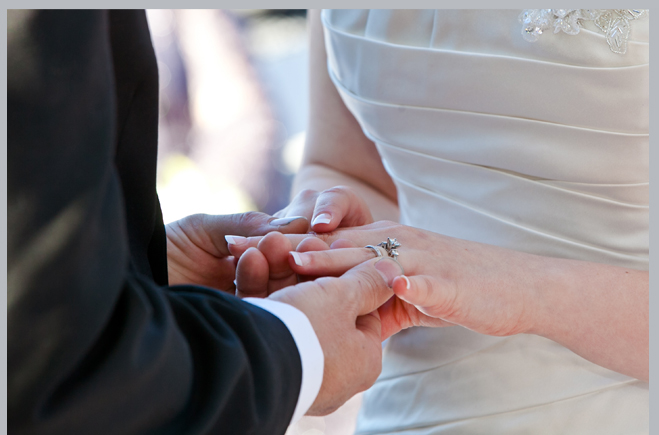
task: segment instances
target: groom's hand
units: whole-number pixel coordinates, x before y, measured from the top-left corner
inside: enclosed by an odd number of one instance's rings
[[[332,231],[340,227],[352,227],[366,225],[373,222],[373,218],[367,203],[348,186],[336,186],[321,192],[309,189],[301,191],[291,202],[288,206],[275,214],[276,217],[303,216],[309,219],[312,231],[324,233]]]
[[[263,235],[273,231],[290,234],[306,233],[309,227],[308,219],[300,216],[291,216],[280,218],[257,212],[250,212],[241,214],[225,215],[215,215],[195,214],[166,225],[169,284],[197,284],[234,293],[234,281],[237,261],[229,252],[225,235],[246,236],[244,237]]]
[[[236,296],[243,298],[248,297],[264,298],[278,290],[315,277],[298,275],[293,270],[289,260],[290,252],[294,249],[292,243],[282,233],[272,232],[261,238],[256,247],[248,248],[244,253],[240,249],[240,243],[247,243],[248,238],[227,237],[229,251],[237,257],[240,257],[236,268]],[[328,245],[319,239],[309,236],[304,239],[297,247],[298,252],[317,251],[331,249]],[[341,271],[337,276],[343,273],[350,268]]]
[[[323,381],[318,395],[307,415],[325,415],[334,411],[352,396],[370,387],[375,381],[381,370],[382,349],[381,344],[381,325],[377,309],[394,294],[387,284],[394,276],[383,276],[372,264],[374,260],[360,265],[350,270],[340,277],[321,278],[282,289],[270,295],[269,299],[289,304],[299,309],[308,317],[319,340],[325,357]]]

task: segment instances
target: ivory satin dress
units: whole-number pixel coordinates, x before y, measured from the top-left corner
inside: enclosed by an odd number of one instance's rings
[[[547,31],[535,44],[522,39],[518,10],[327,10],[322,12],[330,75],[343,99],[377,149],[398,190],[401,223],[455,237],[546,256],[583,260],[647,270],[649,247],[649,71],[648,18],[632,22],[627,54],[612,53],[603,34],[589,21],[577,36]],[[533,334],[491,338],[460,327],[407,329],[391,338],[386,345],[382,373],[375,385],[365,393],[357,425],[357,434],[403,433],[409,435],[434,434],[633,434],[649,432],[649,384],[592,364],[557,343]]]

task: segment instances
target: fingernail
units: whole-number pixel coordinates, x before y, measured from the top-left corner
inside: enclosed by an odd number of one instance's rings
[[[228,235],[224,237],[228,244],[238,246],[247,243],[247,238],[240,236],[230,236]]]
[[[410,288],[410,282],[407,276],[403,275],[400,276],[405,280],[406,284],[406,289],[409,290]]]
[[[283,226],[288,225],[292,222],[299,219],[303,219],[305,217],[300,216],[296,216],[294,217],[289,217],[276,219],[271,221],[269,224],[273,226]]]
[[[375,263],[375,267],[378,272],[383,278],[389,287],[391,287],[393,279],[398,276],[402,275],[402,271],[400,265],[395,261],[387,258],[383,258]]]
[[[298,266],[304,266],[309,263],[309,259],[307,254],[290,251],[291,255],[292,255],[295,262]]]
[[[331,215],[327,213],[323,213],[319,215],[313,220],[312,225],[313,226],[317,224],[326,224],[331,222]]]

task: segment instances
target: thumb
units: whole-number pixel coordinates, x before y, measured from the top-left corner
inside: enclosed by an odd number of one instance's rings
[[[284,234],[297,234],[306,233],[309,228],[309,223],[306,217],[300,216],[294,216],[279,218],[271,216],[265,213],[257,212],[249,212],[239,214],[220,216],[227,219],[223,223],[226,229],[224,235],[238,235],[247,237],[264,235],[273,231],[277,231]]]
[[[429,316],[439,318],[444,318],[448,316],[453,312],[457,294],[452,286],[442,283],[434,277],[424,275],[412,276],[408,277],[403,275],[395,278],[392,284],[393,292],[402,300],[417,307],[418,310]]]
[[[261,212],[249,212],[229,215],[194,215],[200,217],[202,227],[216,248],[218,252],[224,256],[230,255],[226,244],[225,235],[232,235],[242,237],[261,236],[273,231],[289,234],[301,234],[306,232],[309,227],[309,223],[307,219],[301,216],[295,217],[277,218]]]
[[[362,263],[346,272],[339,280],[343,280],[342,285],[349,286],[355,290],[355,306],[358,315],[364,315],[375,311],[393,295],[390,285],[396,276],[401,275],[403,272],[399,264],[393,260],[385,258],[381,259],[376,258],[369,261]]]
[[[313,217],[311,225],[314,231],[323,232],[329,232],[334,230],[338,227],[348,227],[361,226],[373,222],[373,218],[366,202],[348,187],[342,186],[338,186],[325,190],[318,195],[313,213]]]
[[[307,218],[302,216],[292,216],[294,217],[274,218],[269,218],[266,225],[262,225],[260,229],[259,228],[260,233],[255,233],[251,235],[263,235],[270,232],[275,231],[285,234],[304,234],[308,232],[309,228],[309,222]]]

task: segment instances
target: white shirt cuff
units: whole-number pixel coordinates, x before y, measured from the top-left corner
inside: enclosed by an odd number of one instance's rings
[[[324,367],[324,355],[318,339],[312,326],[305,314],[291,305],[267,299],[251,298],[245,298],[243,301],[253,304],[269,312],[279,318],[289,330],[295,342],[300,355],[302,371],[301,387],[296,407],[290,424],[293,424],[304,415],[316,399],[322,383]]]

